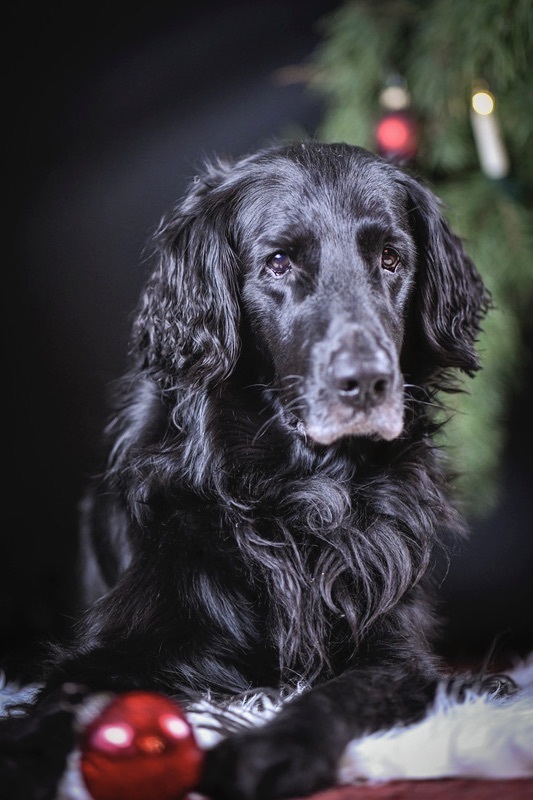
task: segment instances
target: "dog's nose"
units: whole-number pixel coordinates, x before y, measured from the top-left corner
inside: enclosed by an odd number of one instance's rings
[[[392,372],[384,367],[383,359],[369,360],[360,360],[348,353],[342,352],[334,358],[331,367],[331,373],[334,389],[343,402],[357,408],[370,408],[378,405],[385,401],[393,382]]]

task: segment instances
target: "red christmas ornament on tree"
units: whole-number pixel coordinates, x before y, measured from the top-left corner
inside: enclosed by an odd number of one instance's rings
[[[203,753],[197,743],[191,726],[183,712],[176,703],[156,693],[133,691],[116,697],[84,731],[81,746],[81,773],[93,800],[180,800],[194,787],[200,776],[203,759]]]
[[[375,140],[377,153],[385,158],[399,162],[408,162],[414,159],[418,151],[419,139],[418,123],[410,108],[410,98],[404,83],[399,77],[395,76],[389,82],[380,95],[380,102],[383,112],[375,127]]]
[[[384,114],[378,122],[376,130],[376,140],[378,153],[384,157],[402,161],[407,161],[413,159],[417,152],[418,144],[418,133],[416,123],[412,115],[405,111],[397,111]]]

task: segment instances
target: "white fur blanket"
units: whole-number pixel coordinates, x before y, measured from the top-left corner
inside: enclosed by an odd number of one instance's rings
[[[339,765],[338,784],[352,784],[365,781],[378,782],[400,779],[428,779],[458,777],[500,779],[533,777],[533,655],[509,672],[519,687],[519,692],[507,698],[495,698],[488,695],[467,695],[464,701],[459,702],[440,691],[426,718],[416,724],[365,736],[349,743]],[[207,749],[217,743],[229,730],[262,724],[274,716],[289,698],[277,700],[265,695],[255,695],[226,707],[215,706],[208,698],[189,712],[188,717],[194,728],[199,745]],[[81,780],[78,767],[79,753],[75,751],[71,755],[56,800],[91,800]],[[0,714],[12,702],[30,698],[34,688],[2,683],[0,675]],[[108,701],[109,696],[101,695],[85,708],[79,720],[80,725],[88,724]]]

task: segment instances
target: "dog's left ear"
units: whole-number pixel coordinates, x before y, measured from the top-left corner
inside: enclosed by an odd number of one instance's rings
[[[430,190],[412,177],[405,175],[399,179],[407,191],[408,212],[418,251],[417,285],[415,291],[416,316],[422,326],[419,334],[431,354],[432,363],[441,368],[458,368],[471,376],[480,367],[475,347],[483,318],[491,306],[491,298],[474,264],[466,252],[460,239],[451,230],[441,211],[441,202]]]

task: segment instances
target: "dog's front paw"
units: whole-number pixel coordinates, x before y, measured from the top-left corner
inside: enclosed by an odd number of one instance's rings
[[[215,800],[270,800],[307,795],[335,784],[337,758],[327,753],[326,747],[321,747],[321,738],[312,731],[287,732],[270,725],[247,733],[231,736],[206,754],[200,791]]]

